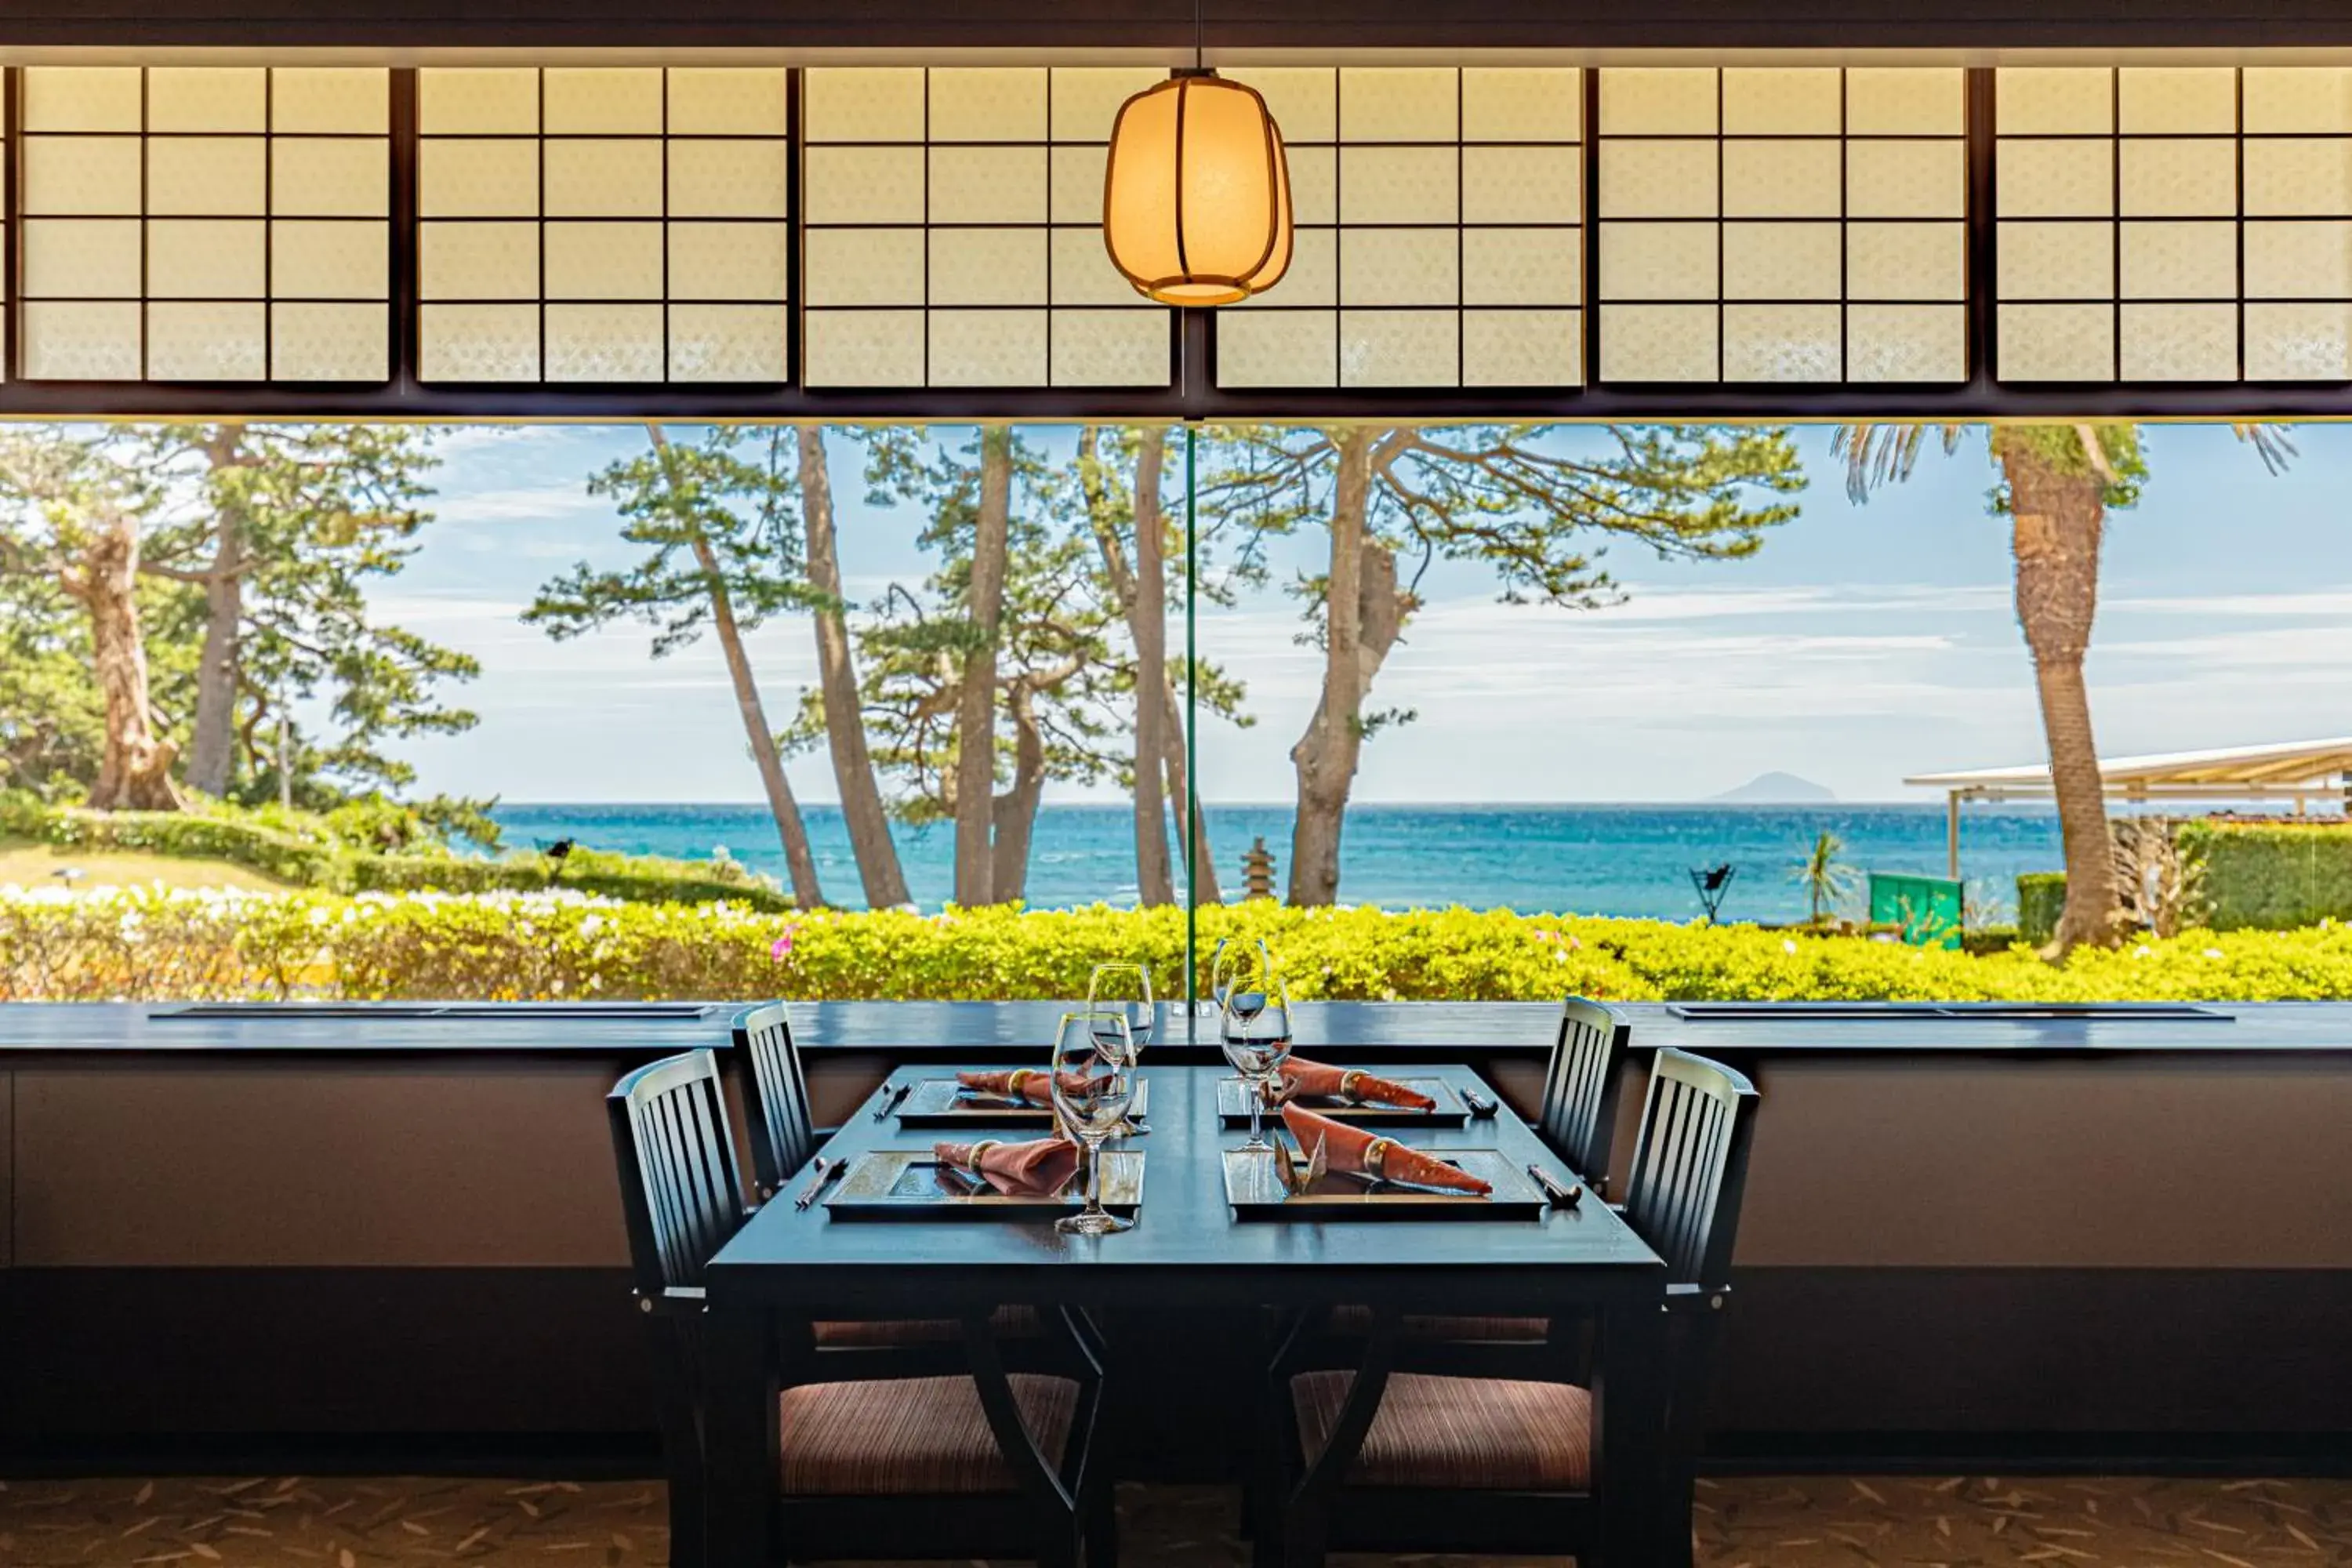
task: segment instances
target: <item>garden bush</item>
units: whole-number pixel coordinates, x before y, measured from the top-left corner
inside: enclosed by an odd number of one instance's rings
[[[1181,910],[969,910],[792,913],[757,910],[740,900],[693,906],[625,901],[572,889],[407,894],[42,889],[0,891],[0,1000],[350,998],[1033,999],[1082,994],[1091,965],[1115,957],[1149,963],[1161,995],[1181,994],[1184,925]],[[1978,954],[1832,934],[1452,910],[1390,913],[1372,909],[1300,910],[1263,902],[1202,910],[1201,967],[1219,936],[1266,940],[1298,999],[1549,1000],[1571,993],[1624,1000],[2249,1000],[2352,998],[2352,929],[2332,925],[2290,932],[2198,932],[2111,952],[2083,950],[2053,966],[2023,946]]]
[[[560,864],[541,855],[511,854],[495,858],[457,855],[418,836],[415,816],[397,803],[359,802],[323,815],[267,807],[250,811],[202,800],[187,812],[100,812],[58,807],[18,793],[0,797],[0,834],[92,851],[131,850],[173,857],[228,861],[289,884],[331,892],[533,890],[559,885],[616,899],[691,904],[727,899],[766,911],[790,909],[792,900],[775,886],[738,865],[625,856],[574,847]],[[404,846],[398,852],[384,852],[385,843]]]
[[[2182,859],[2202,867],[2200,889],[2206,921],[2217,930],[2286,930],[2311,925],[2322,919],[2343,920],[2352,916],[2352,828],[2339,824],[2240,823],[2203,819],[2182,823],[2177,833]]]
[[[2028,873],[2018,876],[2018,929],[2021,940],[2032,947],[2045,946],[2053,941],[2064,906],[2066,880],[2064,873]]]

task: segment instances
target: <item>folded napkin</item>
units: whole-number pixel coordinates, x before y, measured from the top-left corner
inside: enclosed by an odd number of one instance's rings
[[[1010,1195],[1052,1195],[1059,1193],[1076,1173],[1080,1160],[1079,1147],[1069,1140],[1058,1137],[1018,1142],[989,1141],[968,1144],[941,1142],[933,1146],[938,1161],[982,1178],[999,1193]]]
[[[1285,1124],[1302,1148],[1311,1153],[1320,1142],[1328,1152],[1328,1169],[1340,1172],[1357,1172],[1402,1183],[1484,1195],[1492,1194],[1491,1184],[1462,1171],[1429,1154],[1378,1134],[1368,1128],[1344,1123],[1290,1103],[1281,1108]]]
[[[1435,1110],[1435,1100],[1394,1081],[1355,1069],[1348,1069],[1293,1058],[1280,1069],[1293,1094],[1318,1099],[1333,1099],[1423,1110]]]
[[[957,1079],[961,1088],[981,1094],[1013,1100],[1024,1100],[1041,1106],[1051,1105],[1049,1076],[1045,1070],[1025,1068],[982,1072],[960,1072]],[[1061,1075],[1066,1093],[1082,1091],[1087,1082],[1087,1074],[1066,1073]]]

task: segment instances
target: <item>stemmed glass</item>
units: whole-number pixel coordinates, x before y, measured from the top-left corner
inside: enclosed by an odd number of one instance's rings
[[[1135,1047],[1123,1017],[1074,1013],[1060,1017],[1051,1066],[1051,1097],[1062,1126],[1083,1146],[1087,1169],[1087,1203],[1083,1212],[1057,1220],[1056,1229],[1070,1234],[1097,1236],[1128,1230],[1135,1221],[1110,1214],[1101,1206],[1102,1145],[1123,1122],[1133,1096]]]
[[[1091,974],[1086,1013],[1094,1023],[1097,1047],[1131,1069],[1137,1067],[1156,1029],[1159,1012],[1148,970],[1138,963],[1108,963],[1097,965]],[[1123,1120],[1111,1136],[1122,1138],[1139,1135],[1144,1130],[1131,1120]],[[1113,1054],[1120,1039],[1110,1025],[1125,1023],[1126,1044]],[[1137,1093],[1139,1098],[1142,1083],[1138,1074]]]
[[[1251,1115],[1250,1138],[1242,1147],[1244,1152],[1273,1152],[1263,1131],[1263,1108],[1270,1100],[1273,1082],[1291,1053],[1293,1036],[1290,1004],[1286,989],[1268,962],[1255,976],[1235,973],[1221,994],[1220,1035],[1223,1055],[1244,1082]]]
[[[1150,1044],[1160,1015],[1148,969],[1140,963],[1116,962],[1098,964],[1092,970],[1087,1004],[1089,1016],[1113,1015],[1125,1018],[1136,1058]]]

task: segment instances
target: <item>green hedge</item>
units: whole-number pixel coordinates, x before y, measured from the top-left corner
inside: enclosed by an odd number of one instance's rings
[[[2037,949],[2053,941],[2065,902],[2066,879],[2063,873],[2026,873],[2017,877],[2018,929],[2022,941]]]
[[[1081,994],[1093,964],[1118,957],[1150,963],[1161,995],[1181,994],[1183,921],[1180,910],[983,910],[764,913],[736,901],[693,907],[593,898],[573,891],[340,896],[133,889],[79,894],[49,889],[0,896],[0,1001],[310,996],[363,998],[1023,999]],[[1549,1000],[1571,993],[1622,999],[2246,1000],[2352,998],[2352,928],[2189,935],[2114,951],[2082,950],[2053,966],[2023,947],[1978,954],[1843,935],[1465,910],[1297,910],[1261,903],[1203,910],[1202,963],[1219,934],[1266,939],[1298,998]]]
[[[478,892],[541,890],[554,884],[619,900],[690,904],[728,899],[765,911],[788,910],[792,900],[748,872],[720,873],[711,865],[574,849],[560,868],[534,854],[486,858],[439,852],[379,853],[336,839],[329,819],[300,813],[289,826],[277,826],[223,807],[181,812],[99,812],[50,806],[21,795],[0,797],[0,834],[95,851],[122,850],[231,862],[294,886],[338,893],[425,891]]]
[[[2218,930],[2288,930],[2312,925],[2323,919],[2352,919],[2352,826],[2193,820],[2180,826],[2178,840],[2183,858],[2202,865],[2201,894],[2210,925]]]

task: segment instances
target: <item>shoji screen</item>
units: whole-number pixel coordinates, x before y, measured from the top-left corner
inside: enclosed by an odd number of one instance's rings
[[[1958,68],[1603,68],[1599,83],[1599,377],[1616,383],[1956,383],[1967,379],[1967,205],[1965,73]]]
[[[1999,378],[2011,382],[2276,382],[2352,379],[2352,70],[2335,67],[2005,68],[1997,72]]]
[[[1108,262],[1100,233],[1105,153],[1117,110],[1127,96],[1166,78],[1160,69],[1008,68],[813,68],[804,74],[805,382],[818,387],[1165,386],[1172,374],[1171,313],[1139,296]]]
[[[389,377],[389,72],[376,68],[206,67],[27,67],[23,74],[20,372],[35,380],[373,382]]]
[[[777,383],[788,380],[791,160],[789,73],[780,68],[429,68],[418,70],[418,263],[420,377],[429,383]]]
[[[1264,92],[1286,136],[1294,188],[1297,245],[1288,277],[1262,298],[1220,313],[1216,324],[1217,383],[1227,388],[1557,387],[1583,382],[1582,74],[1573,68],[1238,68],[1232,74]]]

